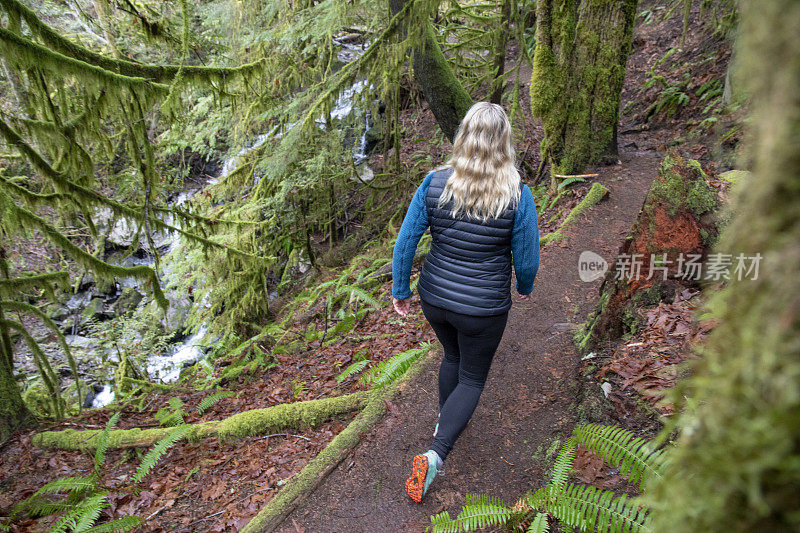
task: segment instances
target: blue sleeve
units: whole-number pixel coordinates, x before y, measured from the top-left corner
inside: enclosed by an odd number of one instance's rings
[[[532,193],[528,186],[524,185],[522,191],[520,202],[516,213],[511,245],[514,268],[517,280],[516,289],[519,294],[526,295],[532,292],[535,278],[538,271],[540,250],[538,224],[536,207]]]
[[[429,173],[416,191],[404,219],[397,237],[393,251],[392,270],[393,281],[392,292],[393,297],[397,299],[404,299],[411,296],[410,285],[410,276],[417,245],[422,235],[428,226],[428,219],[425,199],[431,179],[433,173]]]

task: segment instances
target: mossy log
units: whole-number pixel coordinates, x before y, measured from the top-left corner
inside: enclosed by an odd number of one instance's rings
[[[573,208],[559,227],[554,231],[544,236],[540,239],[540,245],[543,246],[547,243],[567,238],[562,231],[576,222],[583,213],[589,208],[595,205],[601,201],[609,191],[605,186],[599,183],[595,182],[580,203]]]
[[[254,436],[290,428],[317,427],[323,422],[337,416],[361,409],[367,403],[369,391],[360,391],[349,395],[285,404],[242,412],[222,420],[191,424],[191,429],[186,436],[186,440],[194,440],[206,437],[215,436],[221,439]],[[40,447],[70,450],[95,450],[101,432],[96,430],[63,430],[42,432],[34,436],[32,440],[33,444]],[[115,430],[109,433],[108,444],[109,449],[140,447],[150,446],[174,430],[172,427],[164,428]]]
[[[545,135],[541,156],[551,164],[551,174],[579,174],[586,166],[598,163],[603,157],[618,152],[616,139],[621,91],[625,74],[625,67],[631,45],[636,12],[637,0],[538,0],[536,4],[536,41],[530,90],[532,115],[542,118]]]
[[[426,366],[425,362],[441,354],[438,350],[431,350],[421,356],[402,376],[387,386],[373,390],[365,407],[357,417],[341,432],[334,438],[324,450],[313,459],[278,492],[254,518],[242,529],[242,533],[268,533],[276,529],[282,522],[325,478],[348,454],[360,441],[362,436],[381,420],[387,408],[386,401],[392,398],[404,382],[416,375]]]

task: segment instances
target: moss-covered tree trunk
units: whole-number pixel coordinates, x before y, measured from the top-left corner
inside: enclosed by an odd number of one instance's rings
[[[536,44],[531,84],[531,105],[533,114],[543,120],[545,139],[542,145],[542,158],[551,164],[551,174],[579,174],[586,166],[598,163],[603,157],[617,153],[616,137],[621,94],[627,58],[630,50],[636,13],[637,0],[539,0],[536,4]]]
[[[748,144],[753,176],[738,186],[733,219],[721,236],[718,252],[762,256],[757,277],[732,278],[727,288],[712,298],[709,307],[721,323],[708,338],[700,364],[684,392],[696,407],[679,421],[682,431],[670,459],[668,475],[650,493],[654,531],[800,531],[800,307],[800,211],[797,200],[800,189],[800,32],[800,2],[794,0],[742,1],[737,62],[751,95],[753,123]]]
[[[13,374],[13,348],[7,326],[0,325],[0,442],[4,441],[13,429],[29,415],[22,399],[21,394]],[[9,272],[5,249],[0,246],[0,279],[9,279]],[[4,318],[2,308],[0,308],[0,324],[4,324]]]
[[[414,75],[422,90],[424,97],[431,109],[441,129],[448,139],[453,140],[459,123],[473,103],[471,98],[453,72],[438,43],[435,31],[429,21],[425,20],[420,43],[413,49],[413,63]],[[394,16],[402,10],[407,0],[389,0],[390,11]]]
[[[6,350],[5,342],[0,342],[0,443],[6,440],[10,433],[23,421],[27,418],[28,414],[27,410],[24,404],[18,387],[13,375],[13,368],[7,362],[10,358],[10,354]]]

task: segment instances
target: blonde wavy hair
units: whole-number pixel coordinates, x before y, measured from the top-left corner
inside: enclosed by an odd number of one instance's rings
[[[507,208],[515,208],[520,198],[520,177],[515,165],[515,152],[512,144],[511,125],[509,119],[501,106],[487,102],[477,102],[470,108],[459,126],[455,137],[451,157],[438,169],[453,168],[454,172],[447,181],[439,200],[439,208],[453,200],[451,215],[456,218],[464,214],[485,221],[489,218],[496,218]]]

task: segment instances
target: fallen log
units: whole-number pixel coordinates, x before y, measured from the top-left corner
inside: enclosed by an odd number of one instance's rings
[[[609,191],[606,187],[598,182],[595,182],[590,189],[586,196],[582,199],[580,203],[575,206],[562,223],[556,230],[540,238],[540,246],[545,246],[547,243],[567,238],[561,231],[575,223],[585,210],[594,205],[604,198]]]
[[[359,410],[366,404],[369,397],[369,391],[361,391],[351,394],[328,398],[277,405],[266,408],[245,411],[222,420],[203,422],[190,425],[191,429],[186,436],[186,440],[196,440],[206,437],[215,436],[221,439],[228,439],[254,436],[289,428],[293,429],[319,426],[323,422],[336,416]],[[59,431],[44,431],[33,436],[32,443],[37,446],[47,448],[87,451],[95,449],[102,431],[98,430],[78,430],[68,429]],[[108,434],[108,449],[147,447],[157,442],[174,430],[172,427],[143,429],[139,428],[115,430]]]
[[[329,443],[327,447],[315,457],[279,491],[241,531],[241,533],[269,533],[275,530],[290,513],[311,493],[316,489],[362,439],[363,435],[369,432],[383,417],[387,409],[387,403],[406,382],[425,368],[428,362],[441,355],[440,350],[430,350],[424,354],[402,375],[389,385],[371,390],[369,400],[360,414]]]

